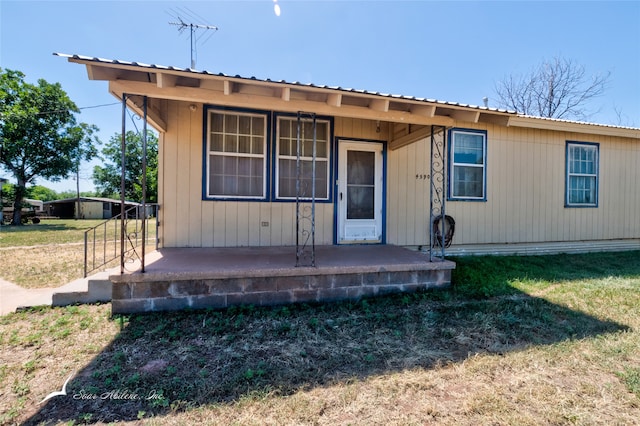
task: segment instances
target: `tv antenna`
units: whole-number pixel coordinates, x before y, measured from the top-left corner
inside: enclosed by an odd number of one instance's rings
[[[177,26],[180,34],[182,34],[185,30],[189,29],[190,39],[190,49],[191,69],[195,69],[195,66],[197,54],[196,44],[200,39],[203,36],[195,37],[197,30],[212,31],[216,32],[219,28],[215,26],[202,24],[195,24],[190,22],[186,22],[182,19],[181,14],[186,16],[189,19],[194,19],[203,20],[188,9],[183,10],[178,7],[174,17],[178,22],[169,22],[170,25]],[[212,34],[204,42],[208,41]]]

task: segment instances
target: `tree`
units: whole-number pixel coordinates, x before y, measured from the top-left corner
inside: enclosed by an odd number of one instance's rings
[[[72,199],[77,197],[78,195],[76,190],[67,190],[57,193],[57,198],[55,199]],[[96,197],[101,195],[91,191],[83,191],[81,192],[80,193],[80,197]]]
[[[97,191],[102,196],[108,197],[121,192],[121,165],[122,161],[121,148],[121,134],[116,132],[102,150],[102,154],[106,161],[105,166],[94,166],[93,181]],[[142,202],[142,135],[133,131],[128,131],[125,135],[126,148],[125,153],[125,199]],[[157,202],[158,137],[149,131],[147,137],[147,202]]]
[[[38,177],[56,181],[68,177],[70,173],[75,170],[79,161],[91,159],[97,152],[93,145],[100,142],[93,134],[99,130],[95,126],[77,122],[74,114],[80,111],[62,89],[59,83],[51,84],[41,78],[36,85],[24,82],[25,75],[20,71],[0,69],[0,166],[12,173],[16,180],[14,207],[12,225],[20,225],[22,202],[26,195],[26,186]]]
[[[500,107],[515,110],[522,114],[551,118],[585,120],[592,114],[588,109],[589,102],[603,94],[607,89],[610,73],[588,76],[584,67],[568,59],[556,57],[550,61],[545,61],[528,74],[521,76],[511,75],[496,83],[495,90]]]
[[[27,189],[27,193],[29,198],[31,198],[43,201],[43,202],[56,200],[58,198],[58,194],[53,190],[44,186],[39,185],[35,185]]]

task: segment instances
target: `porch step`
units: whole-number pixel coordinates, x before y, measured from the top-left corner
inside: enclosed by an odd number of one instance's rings
[[[308,302],[321,302],[356,299],[402,292],[414,292],[420,289],[439,288],[450,286],[452,263],[448,261],[446,268],[411,271],[356,272],[340,274],[333,273],[325,274],[289,276],[278,275],[258,277],[221,278],[201,279],[178,279],[136,282],[113,282],[112,310],[113,314],[157,311],[167,311],[187,309],[224,308],[240,305],[264,306]]]
[[[65,306],[80,303],[110,302],[112,298],[112,283],[109,279],[110,271],[104,271],[86,278],[76,280],[58,289],[52,296],[52,306]]]

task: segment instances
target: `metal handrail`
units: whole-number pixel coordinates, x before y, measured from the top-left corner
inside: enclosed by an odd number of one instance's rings
[[[83,232],[84,234],[84,278],[90,273],[119,258],[122,253],[120,235],[122,212]],[[146,235],[146,242],[155,239],[155,248],[158,249],[158,223],[157,219],[159,206],[155,204],[146,204],[147,208],[152,208],[154,213],[140,212],[141,206],[131,206],[124,211],[125,218],[128,219],[126,227],[126,238],[124,250],[125,254],[136,250],[142,241],[142,222],[145,221]],[[155,234],[150,236],[148,223],[150,219],[156,219]]]

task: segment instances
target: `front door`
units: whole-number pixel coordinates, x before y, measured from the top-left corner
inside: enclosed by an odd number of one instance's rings
[[[337,240],[339,244],[352,243],[381,243],[383,231],[383,147],[382,143],[368,142],[340,141],[338,156],[338,204],[337,209],[338,213]]]

